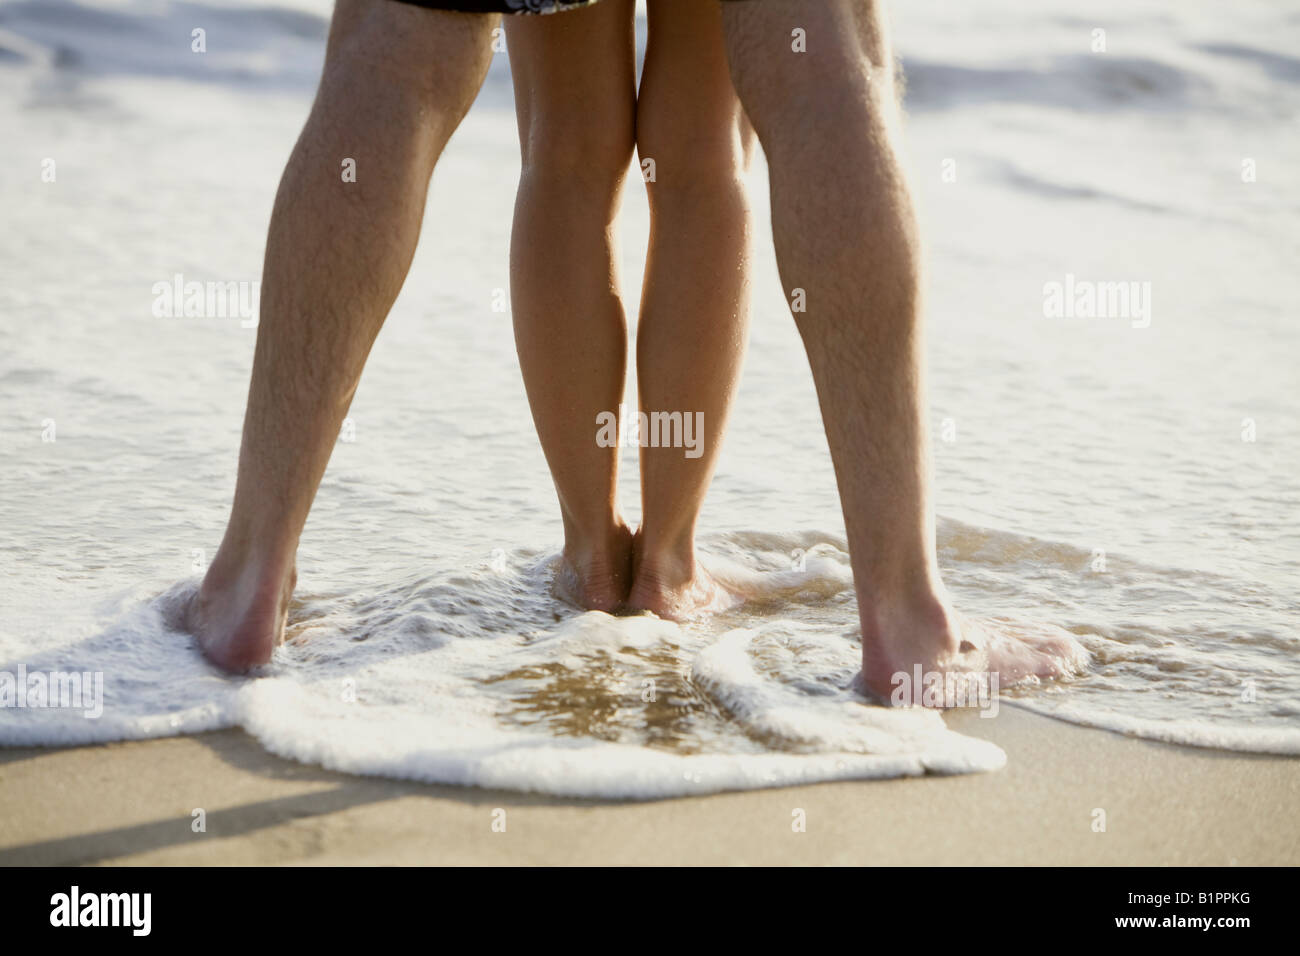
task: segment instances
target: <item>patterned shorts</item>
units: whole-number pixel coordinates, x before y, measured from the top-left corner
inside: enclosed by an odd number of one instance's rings
[[[589,6],[598,0],[398,0],[406,3],[432,9],[477,13],[534,14],[546,14]]]
[[[534,14],[547,14],[572,9],[576,9],[594,4],[598,0],[399,0],[407,3],[432,9],[477,13]]]

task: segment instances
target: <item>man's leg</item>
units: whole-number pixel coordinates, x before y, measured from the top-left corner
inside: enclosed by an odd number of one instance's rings
[[[807,312],[795,314],[811,365],[843,507],[862,627],[864,681],[875,693],[889,695],[892,675],[920,664],[927,671],[998,672],[1002,683],[1062,673],[1084,653],[1063,630],[1017,635],[969,626],[954,614],[940,580],[931,503],[924,390],[920,249],[911,201],[896,150],[899,119],[891,53],[878,4],[872,0],[752,0],[723,3],[724,26],[733,82],[769,159],[774,240],[784,288],[805,290]],[[803,29],[807,53],[792,50],[792,31]]]
[[[592,9],[535,18],[512,18],[507,26],[520,134],[522,166],[511,245],[512,312],[520,364],[535,424],[558,494],[566,543],[555,586],[563,596],[585,608],[612,611],[624,603],[631,581],[631,533],[618,512],[616,490],[619,448],[597,444],[597,415],[617,412],[624,392],[627,356],[626,321],[618,283],[615,217],[634,146],[635,84],[634,7],[632,0],[604,0]]]
[[[262,306],[232,513],[222,544],[189,611],[188,622],[206,656],[225,669],[240,672],[267,662],[282,636],[295,577],[295,557],[299,536],[375,337],[403,283],[417,243],[429,179],[440,152],[474,99],[490,61],[490,17],[430,11],[387,0],[339,0],[333,20],[322,78],[313,109],[285,170],[272,214],[264,266]],[[343,177],[344,160],[355,160],[355,182]]]
[[[674,619],[717,606],[727,597],[696,562],[694,531],[717,460],[744,355],[749,319],[751,218],[745,179],[754,141],[729,77],[718,5],[693,0],[656,0],[648,6],[649,37],[637,112],[638,148],[642,162],[654,161],[654,180],[647,183],[651,215],[651,232],[637,334],[637,360],[640,406],[643,413],[678,413],[694,423],[701,414],[703,428],[692,436],[698,444],[688,458],[683,447],[641,447],[643,519],[637,539],[634,583],[628,604]]]

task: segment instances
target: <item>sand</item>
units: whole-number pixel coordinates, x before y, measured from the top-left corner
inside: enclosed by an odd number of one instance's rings
[[[60,750],[29,748],[0,750],[0,864],[113,864],[204,865],[256,864],[748,864],[1048,864],[1251,865],[1300,863],[1299,760],[1176,747],[1085,729],[1006,707],[992,720],[970,713],[948,715],[952,727],[996,741],[1008,752],[1008,768],[991,774],[842,783],[645,803],[599,803],[348,776],[275,758],[241,731]],[[206,811],[206,833],[192,832],[193,810]],[[1094,832],[1095,810],[1105,810],[1105,832]],[[796,809],[806,816],[806,832],[792,830]],[[504,810],[505,832],[493,832],[497,809]]]

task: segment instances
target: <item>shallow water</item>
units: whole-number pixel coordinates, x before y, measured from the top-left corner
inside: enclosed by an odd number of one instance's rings
[[[151,313],[155,282],[256,280],[275,181],[308,106],[324,23],[317,15],[169,4],[43,3],[0,6],[0,126],[6,133],[0,296],[7,332],[0,375],[0,671],[102,671],[103,717],[66,709],[0,708],[0,743],[73,743],[244,726],[275,753],[350,771],[589,796],[649,797],[827,779],[995,769],[1006,758],[991,744],[946,731],[940,715],[873,707],[853,689],[859,647],[841,520],[818,410],[768,247],[760,248],[753,336],[740,397],[703,521],[703,549],[755,595],[746,605],[694,626],[574,612],[548,595],[561,528],[519,377],[507,314],[492,311],[494,292],[508,289],[507,247],[517,157],[504,57],[439,167],[413,272],[374,352],[303,539],[289,641],[260,680],[227,680],[203,664],[167,615],[217,546],[229,504],[254,333],[237,318],[159,318]],[[1300,500],[1295,322],[1298,111],[1297,15],[1246,3],[1226,23],[1217,5],[1102,5],[1108,53],[1089,52],[1093,28],[1060,2],[1015,11],[1017,31],[937,2],[898,8],[894,17],[908,78],[908,154],[930,252],[929,348],[941,558],[949,588],[966,614],[1056,622],[1078,635],[1095,659],[1086,677],[1006,694],[1012,703],[1069,720],[1179,743],[1300,754]],[[1150,282],[1150,318],[1045,318],[1044,283],[1078,280]],[[646,228],[645,200],[631,188],[623,216],[626,298],[636,301]],[[226,40],[204,61],[170,47],[200,12]],[[623,501],[635,521],[638,481],[632,451],[624,453]],[[41,182],[43,159],[57,160],[57,181]],[[1242,182],[1242,160],[1255,160],[1257,181]]]

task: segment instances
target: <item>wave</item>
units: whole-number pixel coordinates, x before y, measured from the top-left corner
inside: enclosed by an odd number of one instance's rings
[[[343,771],[425,781],[526,790],[570,797],[648,799],[820,781],[986,771],[1002,766],[1006,757],[993,743],[948,731],[939,712],[879,707],[856,690],[861,651],[844,540],[822,533],[741,532],[709,539],[708,566],[749,599],[741,607],[694,625],[565,609],[549,596],[555,556],[524,550],[447,577],[416,575],[364,592],[302,588],[291,609],[288,641],[255,679],[228,678],[208,666],[177,622],[197,579],[150,593],[138,590],[88,608],[81,618],[35,613],[0,637],[0,672],[103,674],[103,714],[94,720],[70,708],[0,709],[0,744],[73,745],[242,727],[278,755]],[[1018,614],[1057,617],[1085,643],[1095,664],[1084,678],[1005,692],[1009,703],[1061,719],[1162,741],[1251,752],[1300,754],[1295,640],[1269,629],[1204,628],[1191,634],[1141,621],[1110,623],[1086,611],[1095,594],[1086,583],[1076,600],[1060,592],[1034,609],[1021,591]],[[1091,552],[1065,543],[943,520],[940,538],[949,584],[964,607],[991,574],[1003,582],[1032,580],[1039,595],[1044,581],[1077,579]],[[1209,572],[1159,569],[1112,555],[1109,586],[1184,599],[1190,588],[1217,602],[1238,582]]]
[[[181,0],[145,0],[108,4],[86,0],[19,0],[0,7],[0,65],[23,66],[84,78],[125,75],[172,78],[195,82],[311,90],[319,75],[330,16],[327,4],[290,6],[282,2],[262,5]],[[903,50],[908,108],[923,111],[994,102],[1024,104],[1079,111],[1106,111],[1122,108],[1164,111],[1206,106],[1217,89],[1207,73],[1150,56],[1063,54],[1038,57],[1032,65],[1012,64],[962,65],[914,56]],[[1295,81],[1298,62],[1287,55],[1221,42],[1189,49],[1262,66],[1275,78]],[[508,98],[508,72],[504,62],[490,72],[486,86]],[[191,51],[191,34],[197,27],[206,31],[207,51],[202,54]],[[638,33],[638,53],[644,53],[644,23]]]
[[[1300,83],[1300,58],[1290,55],[1243,44],[1223,43],[1210,43],[1199,45],[1198,49],[1216,56],[1254,65],[1266,73],[1270,78],[1291,83]]]
[[[455,585],[406,584],[356,603],[337,595],[312,596],[310,617],[299,602],[291,641],[260,678],[232,679],[213,672],[175,622],[198,581],[183,582],[157,597],[136,604],[105,630],[52,651],[35,651],[27,640],[0,640],[6,670],[31,674],[92,672],[104,675],[103,714],[90,720],[82,709],[29,707],[0,709],[0,741],[7,745],[69,745],[200,732],[240,726],[276,755],[353,773],[605,799],[649,799],[825,781],[992,770],[1006,762],[999,747],[948,731],[939,713],[873,706],[853,690],[849,681],[857,651],[848,639],[831,644],[811,632],[804,639],[818,644],[816,663],[801,662],[800,681],[821,683],[823,694],[805,695],[778,673],[759,674],[752,662],[756,632],[736,631],[712,643],[650,615],[618,619],[598,612],[573,614],[548,630],[494,627],[492,615],[475,615],[458,629],[446,626],[493,590],[515,594],[520,581],[502,588],[499,574],[484,568]],[[545,587],[547,561],[522,573],[530,589]],[[470,578],[484,585],[466,596]],[[724,703],[733,717],[715,720]]]
[[[121,75],[174,78],[200,82],[242,85],[301,87],[314,85],[319,75],[329,18],[309,11],[280,6],[247,6],[166,0],[110,6],[73,0],[20,0],[0,8],[0,62],[81,78]],[[192,50],[195,29],[205,31],[205,53]]]
[[[1054,182],[1006,160],[993,164],[994,175],[1009,186],[1017,190],[1050,200],[1073,200],[1111,204],[1134,211],[1162,215],[1179,215],[1180,211],[1167,205],[1133,198],[1095,186],[1080,183]]]
[[[917,112],[946,109],[977,104],[999,103],[1093,112],[1127,108],[1149,112],[1175,111],[1206,106],[1213,98],[1215,84],[1205,75],[1154,58],[1077,54],[1043,57],[1033,66],[961,65],[903,56],[907,108]]]

